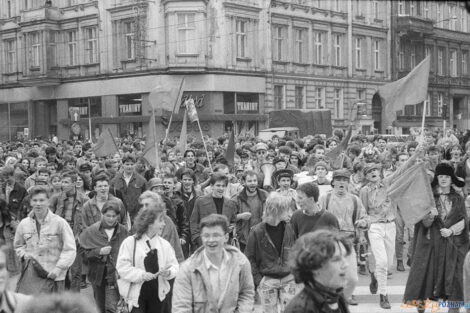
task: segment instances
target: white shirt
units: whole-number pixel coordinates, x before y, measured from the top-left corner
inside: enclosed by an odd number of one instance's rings
[[[114,228],[107,229],[105,228],[104,230],[108,238],[108,241],[110,241],[112,237],[114,232]]]
[[[211,262],[204,250],[204,257],[205,265],[207,269],[209,275],[209,279],[213,293],[213,295],[217,298],[217,302],[219,302],[219,298],[222,292],[226,282],[228,278],[228,270],[227,265],[230,257],[224,248],[223,253],[223,257],[221,265],[218,267]]]

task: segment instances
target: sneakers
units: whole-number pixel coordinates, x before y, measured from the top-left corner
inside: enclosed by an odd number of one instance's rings
[[[378,289],[378,283],[374,273],[371,273],[371,281],[369,286],[371,294],[376,294]]]
[[[391,306],[389,302],[388,297],[389,296],[385,295],[380,294],[380,307],[383,309],[391,309]]]
[[[404,263],[403,265],[403,260],[397,260],[397,271],[404,272],[405,270]]]
[[[354,306],[358,305],[358,301],[356,299],[354,295],[352,295],[351,298],[350,297],[347,301],[349,305],[353,305]]]

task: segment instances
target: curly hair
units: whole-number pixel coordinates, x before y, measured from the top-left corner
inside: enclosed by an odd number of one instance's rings
[[[291,270],[297,283],[306,283],[312,281],[314,277],[313,271],[320,269],[333,257],[339,243],[342,243],[346,249],[347,255],[351,254],[351,243],[349,239],[338,232],[336,232],[327,229],[308,233],[300,237],[294,246],[291,256],[291,263],[290,261]]]

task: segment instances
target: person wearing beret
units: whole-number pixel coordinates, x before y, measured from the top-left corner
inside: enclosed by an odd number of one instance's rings
[[[422,301],[423,305],[417,307],[418,312],[424,312],[425,306],[424,301],[429,299],[434,300],[441,299],[449,301],[464,301],[463,283],[464,263],[465,256],[469,249],[469,238],[466,209],[463,197],[456,191],[455,187],[460,188],[464,187],[465,182],[456,176],[453,167],[447,163],[439,163],[436,168],[434,178],[431,184],[433,188],[436,207],[420,222],[415,225],[414,247],[411,267],[404,295],[404,302],[411,301]],[[449,308],[449,312],[458,312],[460,308]]]

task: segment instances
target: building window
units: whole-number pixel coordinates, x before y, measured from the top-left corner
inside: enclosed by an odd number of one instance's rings
[[[438,47],[438,69],[437,74],[439,75],[443,75],[443,57],[444,49],[440,47],[439,49]]]
[[[366,89],[358,89],[356,90],[357,94],[357,100],[361,101],[365,101],[366,99]]]
[[[460,30],[463,32],[467,32],[467,22],[468,24],[467,18],[467,14],[468,14],[465,8],[461,8],[461,15]]]
[[[361,38],[356,38],[355,43],[355,53],[356,69],[358,69],[362,68],[362,61],[361,46],[362,42]]]
[[[4,41],[5,51],[5,68],[7,73],[11,73],[16,72],[16,42],[15,38],[10,40],[6,40]]]
[[[69,31],[66,33],[67,43],[67,49],[68,57],[67,61],[69,66],[73,66],[78,64],[77,45],[77,31],[75,30],[71,30],[73,31]]]
[[[295,86],[295,108],[299,109],[303,109],[304,107],[304,97],[305,99],[304,92],[304,87],[302,86]]]
[[[400,43],[399,51],[398,62],[398,69],[400,70],[404,70],[405,60],[405,54],[404,52],[405,48],[403,43]]]
[[[398,14],[399,16],[404,15],[405,11],[404,10],[404,0],[399,0],[398,3]]]
[[[274,105],[275,109],[283,109],[285,108],[284,95],[284,86],[282,85],[275,85],[274,88]]]
[[[436,25],[441,28],[443,27],[444,17],[443,18],[443,13],[444,7],[442,3],[438,3],[437,6],[437,12],[436,17],[437,21]]]
[[[450,53],[449,63],[450,71],[450,76],[452,77],[456,77],[457,75],[457,51],[455,50],[451,50]]]
[[[343,93],[342,89],[334,89],[334,95],[333,100],[334,104],[335,118],[343,118],[344,114],[343,101]]]
[[[356,0],[355,3],[354,7],[356,11],[356,16],[363,16],[362,8],[362,4],[363,0]]]
[[[438,116],[442,116],[443,111],[444,99],[444,94],[442,93],[438,93],[437,102]]]
[[[93,28],[89,28],[85,29],[86,43],[86,62],[89,64],[97,63],[98,61],[97,44],[97,29],[98,28],[94,27]]]
[[[124,22],[123,26],[124,30],[123,35],[124,33],[124,43],[125,59],[127,60],[131,60],[135,59],[135,39],[134,41],[135,35],[135,23],[130,21],[126,21],[128,22]]]
[[[303,29],[295,29],[294,32],[295,32],[294,53],[295,53],[294,58],[294,62],[300,63],[304,62],[306,58],[305,53],[306,44],[305,39],[307,31]]]
[[[462,72],[462,76],[467,76],[468,74],[468,51],[462,51],[462,59],[461,64]]]
[[[40,65],[40,51],[41,47],[40,40],[40,36],[39,32],[33,32],[30,37],[31,43],[30,67],[39,67]]]
[[[333,6],[334,4],[333,11],[340,12],[341,12],[341,5],[340,0],[333,0]]]
[[[429,2],[427,1],[425,1],[422,3],[423,7],[424,18],[428,19],[430,18],[429,9]]]
[[[411,16],[415,16],[416,14],[415,9],[415,5],[414,1],[410,1],[410,14]]]
[[[286,38],[287,28],[283,26],[274,26],[274,32],[273,30],[274,36],[273,59],[277,61],[282,61],[287,59],[285,53],[286,55]]]
[[[247,56],[247,21],[240,20],[236,20],[236,37],[237,53],[237,57],[242,58],[246,58]]]
[[[448,25],[449,30],[456,30],[456,23],[457,19],[456,12],[456,6],[452,5],[449,5],[448,8],[449,15],[448,18],[449,18]]]
[[[373,1],[373,2],[373,9],[374,19],[380,19],[380,18],[379,2],[376,0]]]
[[[341,60],[342,56],[341,46],[342,44],[342,35],[340,34],[336,34],[332,37],[334,38],[334,65],[337,66],[341,66],[342,64]]]
[[[47,55],[48,61],[48,66],[50,67],[54,67],[58,66],[58,49],[57,44],[59,41],[58,35],[58,31],[51,31],[49,32],[48,53],[48,57]]]
[[[432,58],[431,54],[432,56],[432,47],[428,46],[426,46],[425,49],[425,57],[431,56]]]
[[[323,88],[315,88],[315,108],[317,109],[321,109],[325,108],[325,89]]]
[[[324,64],[323,63],[323,45],[324,33],[320,32],[315,32],[314,35],[315,40],[314,45],[314,63],[318,65]]]
[[[380,70],[381,68],[380,51],[380,42],[379,40],[375,40],[374,43],[374,62],[375,70]]]
[[[427,100],[425,101],[426,103],[426,116],[430,116],[431,114],[432,100],[431,93],[428,92],[427,95]]]
[[[410,69],[412,70],[416,65],[416,45],[415,47],[414,45],[410,47],[411,52],[410,55]]]
[[[193,54],[197,52],[195,49],[197,47],[195,39],[196,39],[196,35],[195,14],[193,13],[182,13],[177,15],[177,38],[178,44],[177,53],[186,54]]]

